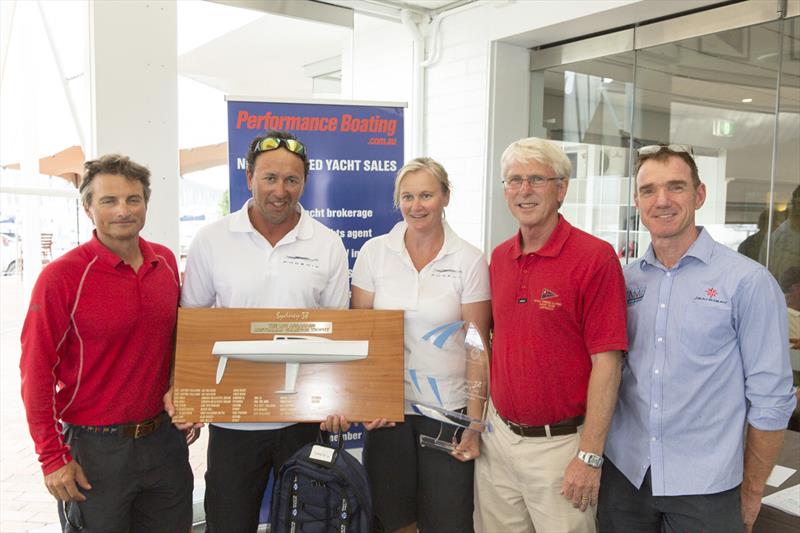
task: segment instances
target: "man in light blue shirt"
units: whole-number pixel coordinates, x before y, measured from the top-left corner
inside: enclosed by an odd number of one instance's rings
[[[635,201],[643,223],[651,233],[652,243],[643,257],[625,268],[628,311],[629,352],[624,363],[621,389],[605,451],[608,460],[603,468],[598,513],[601,531],[705,531],[734,532],[749,531],[759,511],[764,485],[783,443],[783,434],[795,404],[788,353],[788,335],[784,298],[775,280],[763,266],[714,241],[705,229],[695,226],[695,211],[703,205],[706,193],[689,150],[679,145],[642,147],[636,169]]]

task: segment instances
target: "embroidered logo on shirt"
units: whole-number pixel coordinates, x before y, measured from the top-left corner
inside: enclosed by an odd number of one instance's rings
[[[646,291],[646,287],[642,286],[643,287],[630,287],[626,288],[626,295],[627,305],[632,305],[637,303],[643,299]]]
[[[543,289],[540,296],[542,300],[557,298],[558,296],[556,293],[546,288],[543,288]]]
[[[724,304],[728,304],[728,300],[724,299],[720,296],[718,290],[712,287],[708,287],[704,292],[702,296],[696,296],[694,299],[696,300],[707,301]]]
[[[287,256],[282,260],[283,264],[288,264],[301,266],[311,268],[319,269],[319,259],[302,256]]]
[[[542,310],[552,311],[561,306],[563,303],[553,300],[560,297],[558,294],[551,290],[546,288],[543,288],[540,295],[540,298],[533,300],[539,304],[539,309]]]
[[[453,269],[444,268],[440,269],[433,269],[431,276],[436,277],[453,278],[457,279],[461,277],[462,271],[459,269]]]

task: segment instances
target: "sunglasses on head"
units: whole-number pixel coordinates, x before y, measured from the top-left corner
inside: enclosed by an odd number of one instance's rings
[[[679,153],[686,153],[693,156],[693,151],[691,146],[676,144],[663,144],[661,145],[652,145],[644,146],[638,149],[637,152],[639,156],[653,155],[663,151]]]
[[[254,148],[254,152],[265,152],[274,150],[283,146],[289,151],[304,157],[306,153],[304,145],[300,142],[294,139],[289,139],[273,137],[266,137],[259,141]]]

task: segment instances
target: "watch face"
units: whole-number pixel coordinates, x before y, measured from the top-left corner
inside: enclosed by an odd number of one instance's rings
[[[598,468],[602,467],[603,459],[601,456],[587,452],[579,452],[579,458],[588,465],[594,468]]]

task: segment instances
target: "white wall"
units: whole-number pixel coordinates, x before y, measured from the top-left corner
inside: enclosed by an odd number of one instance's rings
[[[412,41],[410,33],[402,24],[359,14],[354,15],[352,62],[351,68],[352,84],[352,98],[358,100],[371,100],[401,102],[407,102],[411,97]]]
[[[553,35],[552,26],[573,19],[590,18],[597,13],[634,4],[637,0],[598,0],[565,2],[557,0],[542,0],[510,3],[486,3],[460,10],[443,18],[440,29],[440,60],[426,70],[424,113],[424,153],[442,162],[450,175],[454,188],[447,214],[448,221],[462,237],[481,248],[487,248],[487,230],[493,217],[505,217],[495,178],[499,178],[499,165],[487,169],[487,157],[497,158],[502,150],[490,145],[490,130],[506,143],[527,134],[529,96],[526,47],[531,45],[537,28],[549,27],[548,34]],[[354,98],[365,98],[409,100],[411,95],[410,81],[412,49],[410,35],[400,23],[384,22],[378,31],[363,32],[357,24],[354,30],[353,78]],[[501,121],[493,118],[496,106],[502,107]],[[511,40],[511,44],[493,47],[496,40]],[[513,230],[513,221],[503,225],[503,231]],[[494,202],[487,200],[487,193],[494,193]],[[585,34],[598,30],[588,25]],[[513,105],[520,105],[519,114],[514,113]],[[493,86],[491,79],[497,80],[500,85]]]

